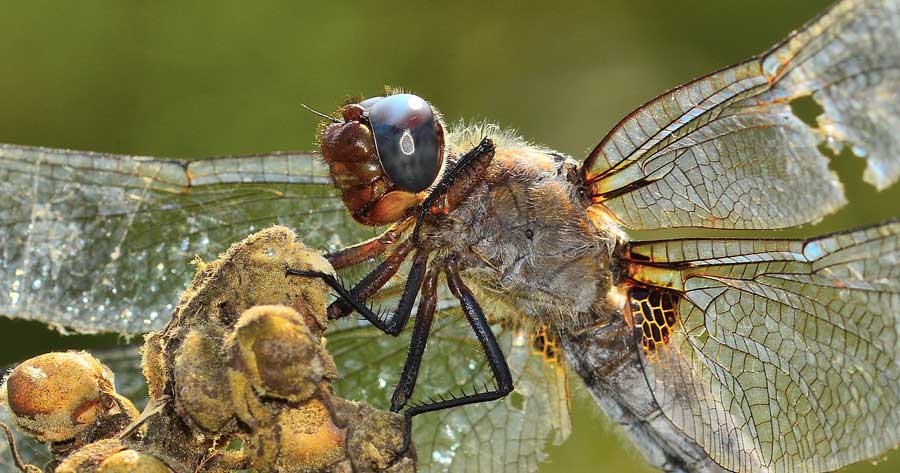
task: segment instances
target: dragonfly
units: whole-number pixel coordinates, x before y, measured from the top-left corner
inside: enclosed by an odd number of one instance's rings
[[[892,186],[900,174],[900,72],[900,7],[896,1],[842,0],[763,54],[682,85],[641,106],[615,126],[581,162],[488,124],[447,126],[426,100],[401,93],[345,105],[324,131],[322,153],[279,153],[188,161],[0,145],[0,187],[8,198],[0,204],[0,261],[5,272],[0,285],[0,311],[12,317],[36,319],[71,331],[141,333],[162,327],[186,278],[185,262],[272,223],[288,224],[311,246],[347,248],[330,253],[336,266],[347,265],[346,277],[367,273],[332,308],[344,314],[348,302],[388,333],[401,329],[421,291],[411,336],[418,341],[398,395],[383,396],[402,407],[413,393],[443,392],[448,377],[461,386],[485,374],[501,381],[481,391],[503,400],[427,413],[415,425],[414,442],[437,469],[492,471],[534,469],[548,440],[562,442],[569,430],[564,376],[567,366],[579,376],[598,405],[631,438],[649,464],[670,471],[827,471],[880,455],[900,442],[897,316],[900,305],[900,221],[802,239],[732,237],[722,232],[792,228],[817,221],[846,205],[842,184],[828,168],[828,151],[846,146],[867,162],[863,179],[879,190]],[[341,325],[329,342],[356,396],[378,395],[402,365],[407,348],[365,326]],[[667,228],[706,229],[710,237],[636,241],[629,235]],[[823,109],[814,126],[798,118],[790,104],[811,96]],[[386,318],[357,303],[374,297],[397,303],[399,317]],[[389,228],[373,236],[365,226]],[[471,337],[470,320],[480,335]]]

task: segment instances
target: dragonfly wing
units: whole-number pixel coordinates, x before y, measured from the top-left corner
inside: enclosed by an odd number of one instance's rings
[[[313,153],[282,153],[182,161],[0,144],[0,250],[0,315],[37,320],[59,327],[85,332],[141,333],[163,327],[178,297],[196,269],[189,263],[196,255],[208,261],[248,234],[277,222],[294,228],[311,247],[340,246],[359,238],[359,226],[353,224],[331,186],[326,165]]]
[[[500,401],[473,405],[426,414],[415,418],[413,436],[420,460],[420,471],[469,472],[473,471],[514,472],[535,471],[546,455],[545,450],[549,444],[560,444],[571,431],[566,373],[560,359],[551,360],[532,349],[529,334],[494,328],[515,380],[515,392]],[[342,377],[337,387],[338,393],[351,399],[363,399],[380,408],[388,406],[408,348],[408,337],[386,337],[370,327],[347,325],[328,334],[328,346],[337,361]],[[465,389],[469,394],[474,389],[483,390],[482,382],[492,386],[489,368],[467,321],[457,309],[445,309],[438,313],[428,343],[413,402]]]
[[[622,223],[634,229],[689,227],[741,229],[768,229],[789,227],[818,220],[843,206],[846,201],[838,177],[828,169],[828,160],[818,148],[825,140],[835,148],[843,142],[868,161],[864,179],[882,190],[900,178],[900,34],[900,4],[895,0],[846,0],[839,3],[763,55],[680,86],[637,109],[616,126],[591,153],[582,169],[595,202],[615,214]],[[824,108],[816,129],[809,126],[792,112],[790,101],[810,95]]]
[[[666,417],[726,469],[743,472],[772,471],[832,471],[847,464],[880,455],[900,442],[900,326],[900,220],[871,227],[809,240],[677,240],[634,244],[629,250],[631,286],[625,312],[632,325],[649,387]]]

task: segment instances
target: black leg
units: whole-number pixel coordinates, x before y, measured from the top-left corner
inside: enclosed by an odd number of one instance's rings
[[[470,404],[493,401],[504,397],[513,390],[513,383],[511,374],[504,356],[485,316],[474,296],[461,280],[455,260],[451,259],[447,264],[446,271],[448,285],[451,291],[457,297],[466,316],[484,352],[497,385],[495,389],[482,392],[477,392],[453,398],[410,407],[405,413],[408,418],[424,413]]]
[[[513,390],[512,376],[504,356],[485,316],[474,296],[461,280],[455,260],[451,259],[447,264],[446,270],[448,286],[460,302],[463,310],[484,351],[497,385],[496,389],[451,398],[410,407],[404,413],[406,421],[404,443],[400,451],[404,452],[411,446],[412,426],[412,418],[417,415],[460,406],[491,401],[503,398]],[[396,403],[400,395],[408,398],[412,391],[427,339],[427,335],[431,322],[430,315],[422,325],[429,325],[421,328],[426,334],[418,339],[414,328],[413,338],[401,381],[392,399],[392,411],[396,411]],[[420,309],[416,322],[416,328],[420,327],[419,318],[424,315]],[[403,384],[405,375],[410,379],[408,388]],[[397,394],[406,388],[410,392],[402,394]],[[429,279],[426,283],[426,289],[432,277],[429,273]],[[426,295],[424,300],[428,299],[428,292],[422,292]]]
[[[398,412],[412,395],[430,331],[438,299],[437,288],[438,271],[432,268],[426,276],[422,286],[420,302],[414,323],[408,353],[399,382],[393,394],[391,402],[391,412]]]
[[[381,331],[396,336],[402,331],[409,319],[413,305],[420,289],[427,264],[428,252],[420,249],[416,254],[406,282],[405,288],[395,312],[384,320],[361,302],[352,292],[347,290],[333,275],[317,271],[300,270],[286,267],[286,274],[299,276],[319,278],[335,290],[341,301],[348,304]]]
[[[405,286],[396,310],[392,316],[385,320],[385,332],[395,336],[399,334],[407,324],[412,311],[413,306],[421,288],[427,265],[429,252],[424,250],[418,250],[415,255],[412,265],[408,274]]]
[[[364,301],[370,298],[386,284],[397,272],[402,264],[406,259],[413,247],[411,240],[407,240],[397,246],[393,252],[381,263],[366,275],[351,289],[350,294],[357,300]],[[353,307],[344,300],[338,299],[329,306],[327,312],[329,319],[338,319],[350,315],[353,311]]]

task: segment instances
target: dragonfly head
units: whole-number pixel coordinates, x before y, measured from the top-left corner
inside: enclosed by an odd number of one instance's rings
[[[342,191],[343,201],[356,220],[367,225],[383,225],[397,221],[420,200],[417,195],[432,186],[438,177],[443,163],[444,145],[444,134],[442,125],[431,105],[420,97],[409,94],[395,94],[384,97],[375,97],[344,106],[338,111],[345,121],[330,124],[323,130],[321,143],[322,152],[336,186]]]

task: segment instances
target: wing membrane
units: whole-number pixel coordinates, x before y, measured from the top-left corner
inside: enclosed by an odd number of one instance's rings
[[[841,184],[818,147],[824,140],[835,147],[848,142],[855,153],[868,159],[864,179],[882,190],[900,177],[900,19],[900,4],[895,0],[843,0],[766,54],[699,79],[656,98],[627,117],[599,143],[582,167],[596,202],[612,211],[625,225],[637,229],[688,227],[743,229],[783,228],[815,221],[843,206],[846,202]],[[791,111],[790,100],[810,95],[823,107],[824,112],[818,119],[819,128],[810,128]]]
[[[629,308],[648,384],[665,415],[706,450],[717,463],[732,471],[830,471],[850,463],[873,457],[900,443],[900,366],[900,220],[881,225],[805,241],[787,240],[686,240],[636,244],[630,249],[632,279],[638,283],[630,292]]]
[[[194,268],[188,263],[196,255],[210,261],[230,244],[259,229],[278,222],[294,228],[310,246],[338,246],[360,238],[360,228],[352,223],[331,185],[326,166],[312,153],[280,153],[183,161],[8,145],[0,145],[0,248],[0,315],[31,319],[84,332],[114,331],[131,334],[162,328]]]
[[[413,437],[423,471],[476,472],[523,472],[536,471],[538,464],[547,457],[545,451],[548,444],[559,445],[571,431],[565,370],[560,360],[548,363],[543,356],[532,352],[527,333],[494,328],[516,383],[516,391],[501,401],[474,405],[427,414],[415,418]],[[338,393],[352,399],[363,399],[382,409],[388,405],[408,348],[407,338],[386,337],[370,327],[345,326],[328,334],[328,346],[340,366],[342,378],[337,387]],[[474,387],[483,391],[482,383],[491,383],[490,370],[465,318],[455,309],[448,308],[439,312],[431,333],[413,400],[464,389],[470,393]]]

